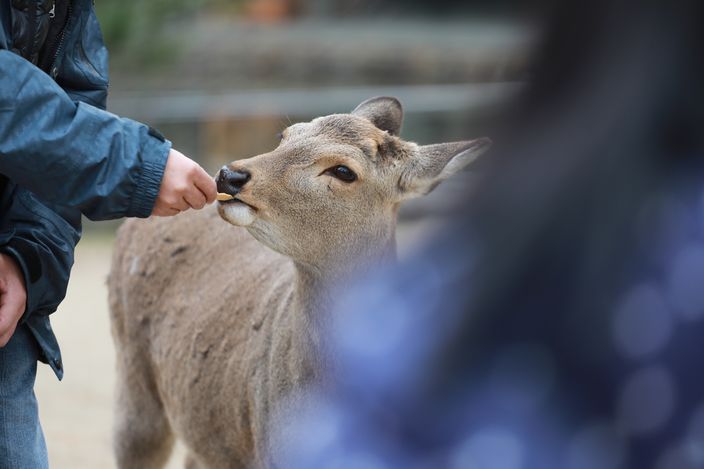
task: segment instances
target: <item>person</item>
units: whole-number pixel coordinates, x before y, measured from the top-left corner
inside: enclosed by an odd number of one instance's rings
[[[81,236],[81,213],[94,221],[126,217],[171,216],[192,208],[199,209],[216,199],[215,181],[196,163],[177,151],[158,131],[143,124],[105,112],[108,83],[107,56],[91,0],[7,0],[0,7],[0,468],[40,468],[48,466],[46,447],[39,421],[33,388],[38,359],[49,364],[60,380],[63,375],[62,356],[49,319],[65,295],[75,247]]]
[[[288,467],[321,468],[347,460],[366,467],[633,469],[704,468],[704,378],[699,360],[704,354],[704,152],[704,2],[693,0],[633,4],[599,0],[553,2],[531,77],[519,101],[508,110],[500,128],[489,134],[495,143],[480,182],[443,231],[403,265],[364,278],[358,289],[345,284],[329,335],[332,370],[324,385],[307,396],[306,412],[282,434],[279,449]]]

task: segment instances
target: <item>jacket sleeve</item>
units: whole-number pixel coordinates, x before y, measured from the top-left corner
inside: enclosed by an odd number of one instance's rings
[[[0,49],[0,172],[16,183],[29,189],[43,199],[52,201],[58,204],[77,208],[88,217],[95,220],[149,216],[158,193],[171,143],[148,126],[129,119],[119,117],[83,102],[75,102],[47,75],[35,66],[9,51]]]
[[[81,214],[75,209],[61,207],[43,202],[34,194],[23,188],[15,186],[14,190],[7,194],[7,211],[4,213],[0,230],[2,237],[0,241],[0,252],[10,255],[18,264],[23,274],[27,293],[27,303],[25,312],[21,321],[25,321],[32,314],[48,314],[53,313],[65,296],[70,272],[74,258],[74,249],[80,238],[81,224]]]

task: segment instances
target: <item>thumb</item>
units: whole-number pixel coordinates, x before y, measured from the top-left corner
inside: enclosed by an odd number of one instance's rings
[[[206,199],[208,203],[213,203],[217,196],[217,189],[215,181],[202,167],[198,166],[198,170],[195,174],[193,180],[194,185],[202,192]]]

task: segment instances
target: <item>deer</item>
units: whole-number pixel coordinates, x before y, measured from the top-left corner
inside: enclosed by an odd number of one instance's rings
[[[273,151],[227,164],[216,174],[217,190],[232,197],[206,209],[184,213],[176,217],[127,220],[118,231],[108,282],[111,330],[116,350],[117,374],[114,439],[115,457],[119,468],[160,468],[168,461],[176,437],[187,447],[186,468],[271,467],[271,431],[277,424],[276,416],[295,390],[324,379],[326,325],[334,311],[336,287],[380,263],[396,261],[395,230],[399,205],[406,200],[427,194],[442,181],[473,163],[491,144],[488,138],[423,146],[399,137],[404,113],[400,102],[394,97],[376,97],[363,102],[350,113],[329,115],[289,126],[280,135],[280,143]]]

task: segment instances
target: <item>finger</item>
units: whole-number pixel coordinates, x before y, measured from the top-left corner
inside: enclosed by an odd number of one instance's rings
[[[2,318],[2,324],[0,324],[0,347],[4,346],[9,342],[15,331],[19,320],[24,312],[25,304],[21,296],[9,291],[3,295],[3,300],[0,306],[0,318]]]
[[[194,186],[193,189],[184,195],[184,200],[191,208],[196,209],[201,209],[205,206],[207,201],[205,195],[199,190]]]
[[[198,167],[198,170],[194,176],[193,181],[195,185],[204,196],[208,204],[212,203],[216,200],[217,192],[216,184],[214,179],[209,175],[200,167]]]
[[[6,341],[2,341],[7,335],[13,333],[13,327],[9,318],[5,312],[0,312],[0,346],[6,345]]]
[[[191,208],[189,204],[185,198],[185,196],[181,196],[180,200],[176,203],[175,204],[171,204],[170,207],[182,212],[187,210]]]
[[[152,213],[153,216],[164,217],[172,216],[176,215],[180,213],[180,211],[176,209],[171,207],[159,206],[154,209]]]
[[[178,209],[171,207],[167,207],[165,208],[164,209],[164,215],[162,216],[172,216],[177,215],[182,212]]]
[[[190,207],[186,200],[182,196],[175,200],[169,203],[164,203],[164,208],[172,209],[180,212],[188,210]],[[167,213],[171,214],[171,210]]]
[[[0,334],[0,348],[4,347],[10,340],[14,334],[14,333],[16,329],[16,322],[15,325],[11,326],[9,330],[2,334]]]

